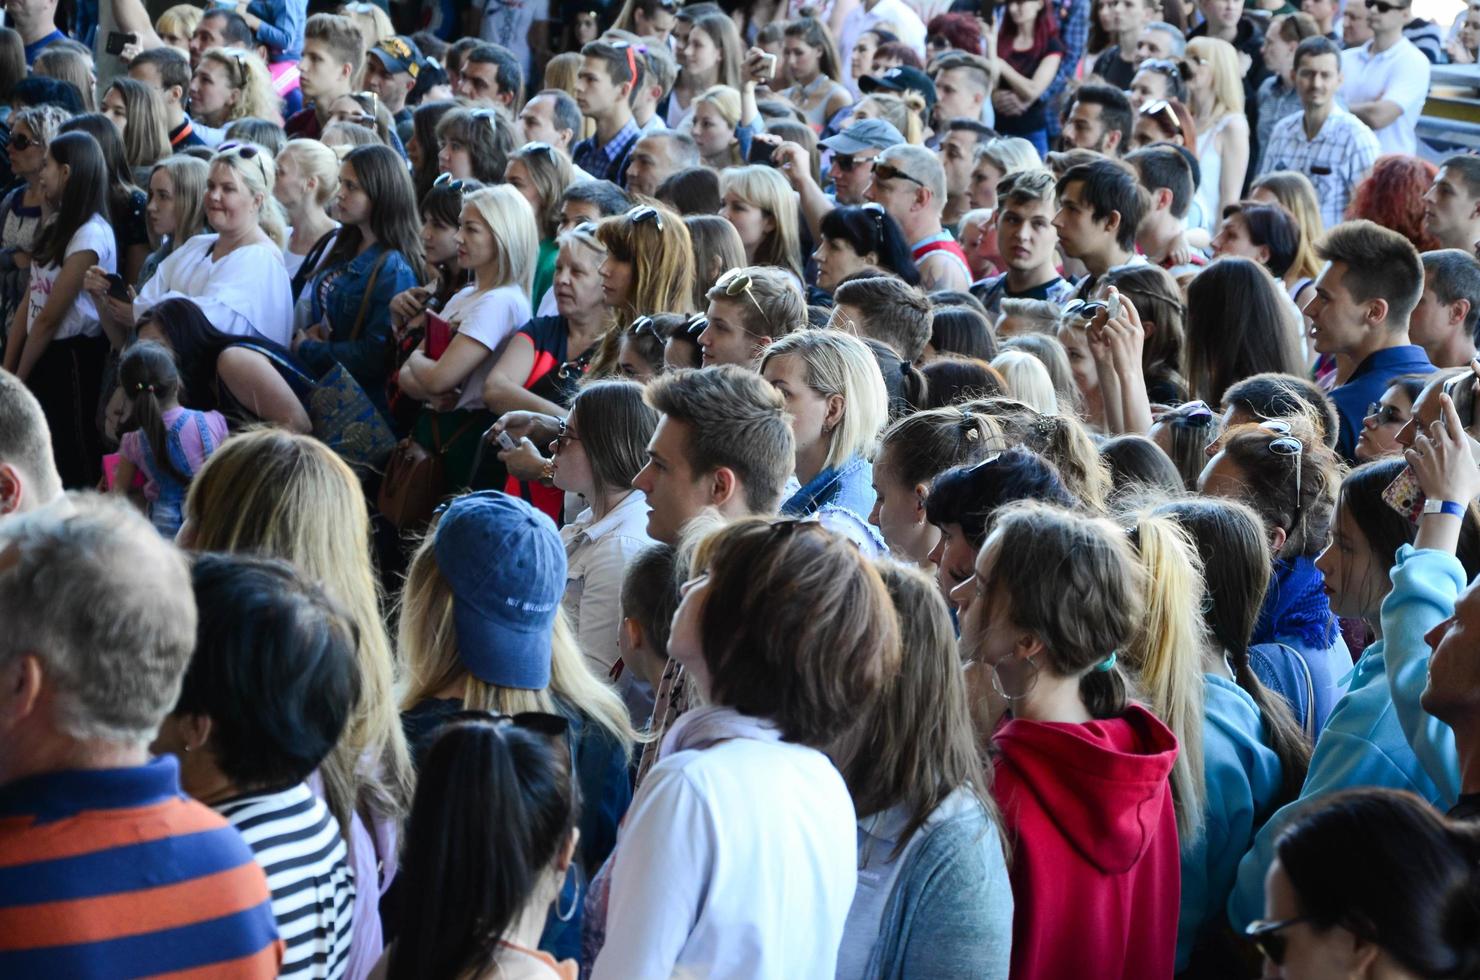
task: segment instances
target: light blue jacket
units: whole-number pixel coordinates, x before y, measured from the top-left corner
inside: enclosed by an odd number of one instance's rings
[[[1413,637],[1405,630],[1402,634],[1413,642],[1389,642],[1386,653],[1389,690],[1401,727],[1425,774],[1436,783],[1440,797],[1438,806],[1443,811],[1455,806],[1460,792],[1460,767],[1452,728],[1423,710],[1419,700],[1426,685],[1431,651],[1421,634]],[[1414,618],[1438,623],[1452,615],[1460,592],[1466,587],[1466,574],[1461,562],[1446,552],[1403,545],[1397,553],[1397,563],[1391,571],[1393,587],[1382,606],[1381,617],[1384,632],[1400,636],[1398,623]]]
[[[1410,614],[1389,623],[1384,616],[1384,636],[1366,649],[1350,676],[1347,694],[1338,702],[1319,736],[1300,798],[1280,809],[1257,834],[1253,848],[1240,863],[1237,883],[1229,901],[1229,917],[1238,931],[1263,913],[1263,882],[1274,855],[1274,845],[1282,829],[1314,801],[1340,790],[1372,786],[1408,790],[1437,805],[1442,797],[1408,744],[1389,691],[1384,653],[1387,642],[1408,650],[1421,643],[1423,635],[1445,617],[1430,608],[1414,608]]]
[[[1239,861],[1253,842],[1255,829],[1272,812],[1283,777],[1279,758],[1269,746],[1263,719],[1253,698],[1231,680],[1208,673],[1205,677],[1203,746],[1206,805],[1203,833],[1181,848],[1181,897],[1176,962],[1178,972],[1186,968],[1199,939],[1210,926],[1217,927],[1237,876]]]
[[[262,21],[254,39],[268,47],[272,62],[296,61],[301,57],[303,37],[307,14],[307,0],[252,0],[247,10]]]
[[[786,487],[794,490],[779,508],[782,516],[800,518],[815,515],[823,525],[855,542],[868,555],[879,558],[888,552],[878,530],[867,522],[876,498],[872,483],[872,464],[861,456],[853,456],[833,468],[824,468],[805,485],[796,487],[795,475]]]

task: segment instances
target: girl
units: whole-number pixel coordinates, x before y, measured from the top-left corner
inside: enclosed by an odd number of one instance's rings
[[[1186,384],[1180,373],[1185,343],[1184,302],[1176,280],[1165,270],[1153,265],[1145,264],[1111,269],[1104,277],[1105,284],[1115,289],[1137,312],[1142,329],[1141,371],[1148,401],[1152,404],[1176,404],[1186,400]]]
[[[43,49],[35,58],[32,64],[32,73],[74,85],[82,98],[83,110],[89,113],[96,111],[95,95],[96,87],[96,72],[91,53],[76,46],[51,45]]]
[[[1005,349],[990,361],[990,366],[1004,378],[1006,395],[1022,402],[1043,415],[1057,415],[1059,411],[1058,396],[1052,379],[1043,361],[1025,350]]]
[[[707,308],[707,293],[724,273],[731,269],[744,266],[746,262],[744,245],[734,224],[725,217],[712,214],[691,214],[683,216],[684,223],[690,235],[696,266],[691,309],[702,310]]]
[[[263,119],[280,124],[282,119],[277,98],[274,94],[269,70],[256,53],[240,48],[211,48],[201,55],[190,84],[189,95],[192,112],[204,125],[222,129],[234,120],[250,117]]]
[[[802,262],[795,191],[778,170],[768,166],[751,165],[724,170],[721,175],[722,206],[721,214],[735,226],[745,247],[746,265],[768,265],[787,270],[802,286]]]
[[[502,182],[509,156],[516,147],[513,126],[502,114],[491,109],[459,109],[448,111],[436,125],[437,149],[436,163],[440,173],[448,173],[455,179],[473,178],[489,186]]]
[[[909,285],[918,285],[919,274],[897,222],[878,205],[873,203],[861,206],[840,206],[825,214],[820,224],[820,241],[812,256],[818,265],[817,286],[830,293],[844,279],[866,268],[875,267],[897,276]]]
[[[1422,390],[1431,379],[1427,375],[1411,374],[1394,378],[1380,400],[1369,407],[1363,419],[1361,431],[1353,453],[1359,462],[1368,462],[1385,457],[1402,455],[1404,448],[1397,440],[1398,435],[1412,417],[1415,404]]]
[[[705,90],[695,98],[691,113],[691,132],[705,165],[721,171],[728,167],[744,165],[748,144],[742,148],[739,134],[742,109],[741,93],[736,88],[718,84]]]
[[[980,408],[992,415],[1002,428],[1009,444],[1016,444],[1041,455],[1057,469],[1070,493],[1083,505],[1096,512],[1106,511],[1110,485],[1109,471],[1099,456],[1088,428],[1075,417],[1066,415],[1047,416],[1009,398],[987,398],[980,401]],[[1060,404],[1065,402],[1064,396],[1059,394]]]
[[[1177,63],[1171,60],[1151,58],[1141,62],[1127,92],[1132,108],[1139,113],[1146,105],[1159,101],[1186,103],[1186,91],[1183,77]]]
[[[1108,521],[1026,501],[1000,510],[975,565],[975,578],[955,591],[966,605],[961,628],[962,656],[991,668],[997,711],[1008,719],[995,730],[994,793],[1015,851],[1011,874],[1016,908],[1012,949],[1014,976],[1171,976],[1177,924],[1178,837],[1170,776],[1179,748],[1173,733],[1147,710],[1129,701],[1118,653],[1131,643],[1146,609],[1146,581],[1123,531]],[[1094,818],[1049,801],[1092,798]],[[1086,903],[1100,911],[1091,923],[1073,914]]]
[[[612,24],[613,30],[625,30],[641,38],[651,38],[667,45],[677,20],[676,15],[681,6],[673,0],[627,0]]]
[[[1297,228],[1298,238],[1295,257],[1286,274],[1286,283],[1291,299],[1303,309],[1302,296],[1309,298],[1309,289],[1320,272],[1323,264],[1316,254],[1314,244],[1325,231],[1316,191],[1305,175],[1289,171],[1277,171],[1261,175],[1252,182],[1249,198],[1256,203],[1277,205],[1293,218]]]
[[[734,20],[718,11],[708,11],[692,18],[686,40],[675,50],[680,72],[669,101],[664,120],[670,129],[680,129],[693,113],[693,104],[700,94],[719,84],[738,91],[740,85],[744,47]]]
[[[1369,219],[1402,234],[1421,252],[1439,248],[1437,240],[1426,228],[1424,195],[1433,183],[1438,169],[1432,162],[1399,154],[1389,154],[1377,158],[1368,174],[1357,186],[1344,216],[1346,220]]]
[[[1168,143],[1191,150],[1196,144],[1196,128],[1190,112],[1182,102],[1174,99],[1149,102],[1136,111],[1130,146],[1137,149],[1156,143]]]
[[[1219,404],[1229,385],[1251,375],[1266,372],[1301,374],[1302,361],[1296,317],[1265,268],[1246,258],[1229,257],[1208,265],[1192,279],[1187,289],[1186,377],[1190,394],[1209,404]]]
[[[318,273],[309,284],[311,328],[296,335],[293,351],[312,372],[321,376],[338,363],[348,370],[378,409],[387,413],[386,392],[395,346],[390,320],[390,299],[424,279],[425,269],[415,208],[413,184],[400,156],[386,146],[368,146],[349,152],[340,168],[334,211],[343,224]]]
[[[439,164],[440,142],[437,135],[438,126],[442,118],[449,112],[458,107],[456,103],[449,101],[432,101],[417,106],[414,112],[411,138],[406,143],[406,156],[411,165],[418,200],[424,199],[441,170]]]
[[[126,405],[126,416],[121,426],[120,461],[111,488],[115,493],[125,492],[133,485],[135,471],[145,474],[144,494],[152,524],[165,536],[173,540],[183,520],[183,507],[190,480],[228,434],[226,420],[218,411],[203,412],[182,408],[179,399],[181,380],[171,352],[160,344],[139,340],[125,351],[119,365],[119,379]]]
[[[203,15],[201,8],[188,4],[177,4],[166,9],[155,22],[155,30],[164,45],[174,48],[189,56],[189,43],[199,25]]]
[[[149,250],[148,226],[146,216],[147,194],[134,183],[134,177],[125,155],[122,140],[114,124],[101,114],[91,113],[73,117],[60,127],[59,132],[86,132],[95,139],[103,152],[107,176],[109,211],[119,262],[119,271],[129,283],[136,282]]]
[[[1051,5],[1044,0],[1014,0],[1006,5],[1007,19],[997,38],[997,63],[1000,73],[993,97],[997,130],[1005,135],[1018,136],[1031,142],[1041,158],[1048,153],[1046,107],[1041,97],[1053,80],[1065,53]]]
[[[339,223],[329,216],[328,209],[338,190],[340,164],[338,156],[319,141],[307,139],[293,139],[276,158],[276,172],[273,195],[284,210],[290,231],[282,251],[285,267],[292,280],[292,294],[295,304],[307,282],[321,270],[339,231]]]
[[[47,145],[67,119],[66,111],[54,106],[45,105],[14,110],[9,119],[10,134],[6,147],[9,166],[20,183],[0,203],[0,283],[0,312],[8,329],[16,310],[24,301],[28,290],[33,249],[42,226],[44,213],[49,210],[38,180],[40,171],[45,162]]]
[[[1308,280],[1296,291],[1303,278],[1295,267],[1299,242],[1299,230],[1293,218],[1283,207],[1246,201],[1232,204],[1225,208],[1221,226],[1211,242],[1214,257],[1233,255],[1254,260],[1264,267],[1288,290],[1297,307],[1302,308],[1315,294],[1313,282]]]
[[[1188,490],[1195,490],[1199,477],[1207,463],[1207,448],[1219,437],[1221,430],[1221,417],[1216,414],[1203,401],[1191,401],[1174,407],[1157,410],[1149,436],[1173,460]]]
[[[338,97],[330,104],[328,120],[334,122],[356,124],[372,131],[382,144],[400,151],[399,139],[395,135],[395,121],[390,112],[374,92],[365,91],[346,94]]]
[[[467,487],[480,476],[472,471],[480,436],[497,418],[489,411],[484,398],[485,381],[496,361],[496,356],[519,326],[529,321],[531,314],[529,290],[538,248],[538,233],[534,215],[523,195],[510,186],[483,188],[465,196],[457,238],[459,264],[473,275],[473,284],[456,293],[441,313],[453,330],[450,343],[437,359],[429,356],[426,340],[402,365],[397,382],[404,393],[424,404],[412,434],[417,443],[444,456],[448,489]],[[502,486],[502,473],[487,476]]]
[[[14,314],[4,354],[4,367],[28,385],[40,403],[49,425],[58,472],[66,488],[84,488],[96,485],[101,475],[99,434],[94,422],[108,347],[92,297],[82,289],[84,275],[93,267],[112,274],[118,265],[113,233],[108,223],[107,180],[103,154],[96,141],[86,133],[62,133],[51,141],[36,180],[53,214],[37,241],[31,267],[28,299]]]
[[[1244,94],[1239,55],[1232,45],[1218,38],[1198,37],[1189,41],[1185,63],[1188,71],[1187,88],[1197,133],[1197,156],[1201,171],[1201,179],[1195,195],[1195,204],[1200,210],[1202,227],[1212,234],[1225,206],[1238,200],[1249,163],[1249,127],[1244,111]]]
[[[831,118],[852,102],[851,94],[839,81],[841,64],[833,37],[825,24],[813,17],[803,17],[785,24],[783,52],[786,68],[794,85],[781,93],[803,113],[814,131],[821,133]]]
[[[875,503],[870,462],[880,432],[888,419],[888,397],[877,362],[867,347],[854,336],[837,331],[807,329],[790,333],[770,345],[760,362],[760,373],[783,395],[796,441],[796,479],[802,486],[781,505],[780,513],[796,518],[817,514],[826,526],[859,542],[882,549],[883,541],[867,522]]]
[[[638,206],[621,215],[603,219],[597,226],[596,237],[607,253],[599,269],[602,282],[603,301],[611,312],[615,323],[629,323],[639,315],[661,313],[688,313],[693,300],[692,285],[695,275],[695,255],[685,223],[673,212],[649,206]]]
[[[943,358],[966,359],[988,362],[997,354],[996,341],[988,318],[976,308],[964,305],[944,305],[935,307],[931,316],[931,336],[921,357],[922,362],[932,362]]]
[[[524,195],[536,217],[540,232],[540,244],[532,294],[532,300],[539,301],[551,287],[558,248],[555,240],[560,220],[560,199],[573,179],[572,165],[567,154],[545,143],[535,142],[526,144],[509,156],[503,180]]]
[[[128,163],[136,173],[148,173],[159,162],[171,154],[167,122],[161,97],[155,88],[125,76],[112,80],[102,99],[101,110],[115,125],[124,141],[125,155]]]
[[[141,288],[153,276],[162,262],[181,244],[203,231],[205,227],[205,195],[209,165],[194,157],[179,155],[165,158],[152,169],[148,182],[149,199],[146,210],[151,240],[156,246],[143,264],[136,287]]]
[[[667,370],[665,357],[667,337],[687,327],[687,318],[676,314],[660,314],[653,317],[640,317],[628,328],[622,332],[619,343],[618,376],[643,384]]]

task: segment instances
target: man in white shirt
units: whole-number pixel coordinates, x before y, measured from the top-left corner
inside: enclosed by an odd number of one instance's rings
[[[1417,154],[1415,127],[1427,95],[1431,69],[1430,63],[1420,50],[1403,36],[1403,27],[1411,17],[1411,0],[1366,0],[1366,21],[1372,32],[1372,39],[1358,48],[1349,48],[1341,54],[1341,69],[1344,80],[1339,94],[1353,114],[1374,131],[1382,153]],[[1360,16],[1356,10],[1348,9],[1348,19]]]
[[[838,40],[838,46],[844,62],[841,76],[856,98],[859,93],[851,72],[852,50],[859,37],[875,26],[887,22],[903,42],[924,57],[926,45],[926,28],[918,14],[902,0],[866,0],[851,11],[845,19]]]

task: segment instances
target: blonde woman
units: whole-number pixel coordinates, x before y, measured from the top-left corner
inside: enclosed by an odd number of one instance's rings
[[[914,145],[923,145],[923,115],[925,108],[923,98],[917,93],[908,93],[903,97],[889,93],[876,92],[865,96],[856,103],[851,119],[856,122],[866,119],[882,119],[893,125],[905,138],[907,143]]]
[[[152,277],[160,264],[180,245],[203,231],[205,227],[205,197],[209,165],[195,157],[180,155],[167,157],[154,166],[148,180],[148,202],[146,210],[150,240],[154,250],[144,262],[137,284],[140,288]]]
[[[296,302],[303,285],[314,275],[327,256],[340,225],[328,215],[327,210],[338,189],[340,165],[339,155],[316,139],[292,139],[277,157],[274,195],[284,209],[291,232],[283,248],[284,264],[294,283],[293,295]]]
[[[357,628],[356,654],[360,685],[360,700],[336,747],[320,767],[321,791],[347,840],[356,879],[355,926],[346,976],[365,976],[382,947],[378,902],[395,875],[398,828],[410,805],[414,775],[396,709],[394,663],[369,550],[369,516],[360,482],[345,462],[320,441],[278,429],[258,429],[226,440],[196,475],[186,500],[180,545],[196,551],[251,554],[287,560],[339,602]]]
[[[101,110],[119,130],[128,163],[138,174],[146,173],[171,153],[167,123],[162,99],[157,89],[127,76],[122,76],[111,81],[102,99]]]
[[[742,110],[742,98],[739,90],[725,85],[717,85],[705,90],[693,101],[691,117],[691,133],[698,146],[704,165],[720,170],[745,163],[739,132]]]
[[[95,67],[90,55],[72,46],[52,45],[37,55],[31,69],[34,74],[70,83],[77,88],[82,98],[84,110],[88,112],[96,111],[95,91],[96,87]]]
[[[555,240],[560,221],[559,207],[562,195],[573,179],[572,163],[564,152],[544,142],[529,142],[511,154],[505,167],[504,181],[522,194],[528,202],[536,218],[540,239],[538,257],[531,295],[533,300],[541,299],[551,286],[558,249]]]
[[[1281,207],[1294,218],[1299,231],[1299,240],[1294,261],[1287,272],[1284,280],[1292,300],[1302,308],[1301,296],[1312,286],[1322,267],[1322,263],[1316,254],[1314,244],[1325,232],[1318,196],[1313,185],[1305,175],[1294,171],[1273,171],[1260,176],[1252,182],[1249,199],[1262,204],[1273,204]]]
[[[259,118],[282,125],[279,101],[273,91],[271,77],[266,65],[256,53],[239,48],[213,48],[202,54],[191,81],[189,93],[192,114],[208,127],[221,128],[238,119],[249,117]]]
[[[1211,234],[1216,231],[1224,207],[1239,200],[1249,161],[1249,126],[1244,112],[1245,100],[1238,52],[1231,44],[1216,38],[1198,37],[1188,42],[1185,62],[1188,70],[1187,89],[1197,133],[1197,154],[1202,177],[1194,199],[1199,225]]]
[[[1039,358],[1025,351],[1017,350],[1004,350],[991,360],[991,366],[1001,374],[1007,383],[1007,394],[1044,415],[1056,415],[1059,410],[1057,395],[1049,372]]]
[[[176,49],[189,56],[189,43],[204,16],[202,9],[192,4],[177,4],[166,9],[155,22],[155,32],[164,45]]]
[[[395,29],[387,12],[376,4],[367,2],[353,2],[342,5],[340,13],[354,22],[362,34],[366,54],[381,42],[395,37]]]
[[[745,265],[771,265],[790,272],[801,285],[802,269],[796,192],[778,170],[768,166],[751,165],[724,170],[721,174],[722,214],[736,228],[745,249]]]

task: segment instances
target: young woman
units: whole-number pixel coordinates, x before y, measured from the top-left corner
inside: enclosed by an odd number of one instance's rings
[[[1044,0],[1015,0],[1004,7],[1007,16],[997,37],[997,62],[1000,72],[993,98],[997,130],[1005,135],[1021,137],[1032,143],[1040,157],[1046,156],[1048,149],[1045,91],[1053,80],[1065,53],[1064,45],[1060,39],[1053,6]]]
[[[343,224],[318,273],[307,286],[310,299],[309,328],[295,335],[293,351],[316,376],[328,372],[337,362],[350,372],[372,403],[387,414],[386,387],[392,367],[395,342],[391,329],[390,299],[424,279],[425,273],[412,181],[400,156],[386,146],[360,147],[346,155],[339,171],[334,211]]]
[[[696,258],[685,223],[674,212],[648,206],[636,206],[624,214],[603,219],[597,226],[596,239],[606,248],[606,256],[600,267],[603,299],[618,324],[630,323],[641,315],[690,312]]]
[[[1185,105],[1186,101],[1185,82],[1176,61],[1152,58],[1142,61],[1133,78],[1127,93],[1133,109],[1139,113],[1146,105],[1159,101],[1170,102],[1174,99]]]
[[[1057,415],[1059,411],[1059,397],[1049,372],[1043,361],[1033,354],[1023,350],[1003,349],[989,364],[1004,380],[1006,395],[1027,405],[1043,415]]]
[[[160,265],[179,245],[205,230],[205,196],[209,165],[199,158],[183,155],[167,156],[151,170],[147,184],[149,196],[146,212],[151,240],[155,247],[143,264],[136,286],[140,288],[154,275]]]
[[[75,87],[82,99],[82,110],[89,113],[96,111],[95,94],[97,80],[95,66],[90,51],[84,50],[81,45],[49,45],[37,54],[31,66],[31,71],[35,76],[48,78],[67,83]]]
[[[706,705],[685,712],[663,740],[660,758],[640,786],[614,852],[605,944],[594,962],[593,980],[703,973],[742,935],[750,971],[760,975],[834,976],[857,877],[856,816],[845,782],[823,752],[848,730],[900,667],[900,630],[883,581],[854,545],[811,521],[746,519],[725,526],[703,540],[673,625],[668,649],[697,686]],[[816,608],[847,608],[848,617],[817,617]],[[758,876],[755,867],[785,866],[784,876]]]
[[[746,265],[745,249],[735,225],[725,217],[715,214],[688,214],[682,219],[690,235],[696,266],[691,309],[702,310],[707,308],[707,293],[727,270]]]
[[[1147,607],[1145,578],[1124,532],[1110,522],[1035,503],[1018,503],[998,512],[969,582],[955,591],[966,604],[961,631],[962,656],[990,667],[998,712],[1008,718],[994,733],[994,795],[1002,812],[1006,837],[1015,843],[1011,874],[1016,909],[1012,950],[1014,976],[1171,976],[1178,914],[1179,845],[1170,776],[1179,747],[1171,731],[1146,709],[1130,701],[1117,653],[1131,643]],[[1076,916],[1074,909],[1098,908],[1092,920]],[[1090,809],[1076,809],[1070,800],[1094,800]]]
[[[453,329],[451,341],[438,358],[429,356],[426,340],[402,365],[397,381],[404,394],[425,403],[412,435],[421,446],[443,454],[448,489],[464,488],[483,478],[472,471],[481,435],[497,417],[488,410],[484,396],[485,382],[506,342],[531,316],[529,290],[538,249],[538,232],[534,216],[522,194],[507,185],[485,188],[466,195],[460,220],[458,259],[461,266],[472,273],[474,281],[450,300],[441,314]],[[502,474],[493,473],[487,477],[502,486]]]
[[[881,549],[883,542],[867,521],[875,506],[871,461],[880,432],[888,419],[888,397],[876,359],[860,339],[840,331],[806,329],[791,333],[770,344],[760,362],[760,373],[783,395],[796,443],[796,478],[801,487],[780,506],[782,515],[801,518],[816,514],[826,526],[858,542]]]
[[[1249,131],[1244,109],[1244,94],[1239,55],[1232,45],[1218,38],[1198,37],[1188,42],[1185,64],[1188,71],[1187,88],[1197,133],[1197,155],[1202,177],[1195,195],[1195,202],[1200,211],[1203,228],[1213,234],[1225,206],[1239,200],[1249,162]]]
[[[820,133],[834,116],[852,102],[852,96],[840,82],[841,63],[832,34],[823,22],[813,17],[803,17],[785,24],[783,52],[786,70],[793,84],[782,93],[802,112],[813,129]]]
[[[155,88],[125,76],[113,80],[102,98],[100,109],[115,125],[123,139],[126,159],[136,174],[147,174],[159,162],[170,155],[168,127],[161,97]]]
[[[746,265],[769,265],[788,271],[802,285],[802,262],[796,193],[780,172],[769,166],[749,165],[724,170],[721,175],[722,206],[721,214],[735,226],[745,247]]]
[[[1220,227],[1211,244],[1215,258],[1231,255],[1252,259],[1267,269],[1289,293],[1297,308],[1302,308],[1315,294],[1313,281],[1302,275],[1296,264],[1300,242],[1300,230],[1291,214],[1280,206],[1243,201],[1228,205],[1225,209]]]
[[[901,627],[902,668],[885,695],[871,705],[837,753],[858,813],[859,881],[839,951],[837,978],[889,976],[1007,976],[1013,916],[1012,893],[998,828],[1001,819],[983,777],[951,617],[934,583],[922,573],[887,561],[879,566]],[[942,901],[952,909],[951,915],[916,915]]]
[[[1164,142],[1185,148],[1190,152],[1196,145],[1197,140],[1195,123],[1189,110],[1180,100],[1169,99],[1150,102],[1136,110],[1131,137],[1131,147],[1137,149],[1156,143]],[[1199,171],[1194,173],[1194,182],[1199,184],[1201,175]]]
[[[1192,279],[1187,289],[1185,373],[1190,394],[1210,404],[1219,404],[1228,386],[1246,377],[1265,371],[1301,375],[1303,362],[1300,346],[1300,326],[1267,270],[1250,259],[1230,256],[1207,266]]]
[[[235,120],[251,117],[280,123],[281,117],[279,102],[273,91],[270,72],[257,54],[240,48],[213,48],[201,54],[190,84],[189,95],[192,114],[204,124],[214,128],[224,128]]]
[[[1159,407],[1154,410],[1154,421],[1149,433],[1150,438],[1172,459],[1183,479],[1186,489],[1195,491],[1199,477],[1207,463],[1207,449],[1221,433],[1221,418],[1203,401],[1191,401],[1172,407]]]
[[[1186,399],[1186,383],[1181,374],[1185,343],[1184,304],[1181,291],[1175,279],[1165,270],[1149,264],[1113,268],[1104,277],[1105,284],[1114,288],[1137,312],[1142,329],[1141,372],[1149,404],[1178,404]]]
[[[29,294],[12,319],[4,354],[4,367],[28,385],[37,398],[47,418],[58,472],[66,488],[87,488],[96,485],[101,475],[101,446],[95,418],[109,343],[102,331],[94,301],[82,288],[85,275],[93,267],[112,274],[117,267],[116,245],[108,222],[107,177],[102,150],[87,133],[62,133],[50,141],[36,181],[53,215],[38,237],[31,264]]]
[[[686,38],[675,50],[680,70],[664,117],[669,128],[680,129],[692,114],[693,104],[700,94],[719,84],[737,90],[740,86],[744,46],[734,20],[718,11],[708,11],[690,19]],[[681,24],[687,19],[679,17]]]
[[[680,5],[672,0],[626,0],[612,24],[613,30],[625,30],[641,38],[651,38],[668,45],[675,26]]]
[[[33,251],[46,214],[50,209],[41,190],[38,178],[46,159],[47,145],[68,117],[64,110],[56,106],[45,105],[15,109],[9,119],[10,135],[5,147],[9,165],[19,183],[0,203],[0,279],[0,312],[8,329],[17,308],[26,302]]]
[[[1370,219],[1405,236],[1420,252],[1439,248],[1437,240],[1426,228],[1424,194],[1433,183],[1438,169],[1433,162],[1400,154],[1386,154],[1375,161],[1369,173],[1357,186],[1344,216],[1347,220]]]
[[[979,309],[966,305],[937,305],[931,313],[931,336],[920,359],[928,366],[933,362],[945,359],[969,359],[988,362],[997,354],[996,340],[989,320]]]
[[[839,206],[824,215],[820,224],[820,241],[812,256],[818,265],[817,287],[830,292],[847,277],[870,267],[883,269],[911,285],[918,285],[919,274],[897,222],[876,203],[860,206]]]
[[[727,85],[716,85],[706,89],[694,98],[691,113],[691,133],[697,145],[704,165],[722,171],[726,168],[744,166],[749,144],[748,135],[742,146],[741,131],[743,105],[740,91]],[[742,127],[748,132],[750,127]]]
[[[1367,462],[1386,457],[1403,455],[1404,446],[1397,441],[1398,435],[1413,416],[1414,407],[1421,392],[1431,379],[1427,375],[1412,374],[1395,377],[1378,402],[1370,405],[1363,419],[1361,432],[1353,452],[1358,462]]]
[[[565,153],[545,143],[526,143],[509,156],[503,180],[524,195],[536,217],[540,232],[539,253],[531,296],[533,302],[540,302],[552,285],[557,252],[556,235],[560,222],[560,200],[573,179],[572,164]]]
[[[188,4],[177,4],[166,9],[155,22],[155,31],[166,46],[172,47],[184,54],[189,55],[189,43],[199,25],[203,15],[201,8]]]
[[[396,123],[390,112],[375,93],[366,91],[345,94],[338,97],[330,105],[327,119],[331,123],[349,123],[361,126],[373,132],[378,141],[399,152],[402,148],[395,133]]]
[[[423,199],[440,173],[439,157],[441,145],[437,133],[439,123],[446,114],[458,107],[457,103],[449,101],[432,101],[417,106],[413,114],[412,134],[405,146],[408,160],[411,164],[418,200]]]
[[[502,182],[508,158],[517,146],[513,126],[503,114],[491,109],[468,109],[458,108],[447,112],[436,124],[436,163],[440,173],[446,173],[457,179],[473,178],[489,186]],[[430,152],[424,145],[421,152]]]
[[[108,118],[98,113],[89,113],[71,118],[59,128],[58,133],[86,132],[96,140],[103,152],[108,184],[109,220],[113,230],[120,272],[128,283],[136,282],[150,249],[146,216],[147,194],[134,183],[133,173],[125,156],[123,142],[116,128]]]
[[[290,231],[282,251],[285,266],[292,280],[294,302],[298,300],[303,288],[323,266],[338,233],[339,223],[329,216],[328,209],[338,190],[340,162],[336,154],[317,140],[293,139],[277,157],[273,194],[284,210]]]
[[[667,370],[666,351],[668,338],[688,327],[688,318],[677,314],[660,314],[653,317],[640,317],[621,333],[619,344],[618,375],[623,378],[645,384]]]
[[[1304,308],[1299,297],[1308,295],[1307,291],[1321,271],[1322,263],[1315,253],[1314,244],[1324,232],[1318,197],[1306,175],[1288,171],[1277,171],[1261,175],[1252,182],[1249,194],[1250,200],[1262,204],[1272,204],[1281,207],[1294,219],[1298,232],[1296,256],[1286,274],[1286,283],[1292,300]]]

